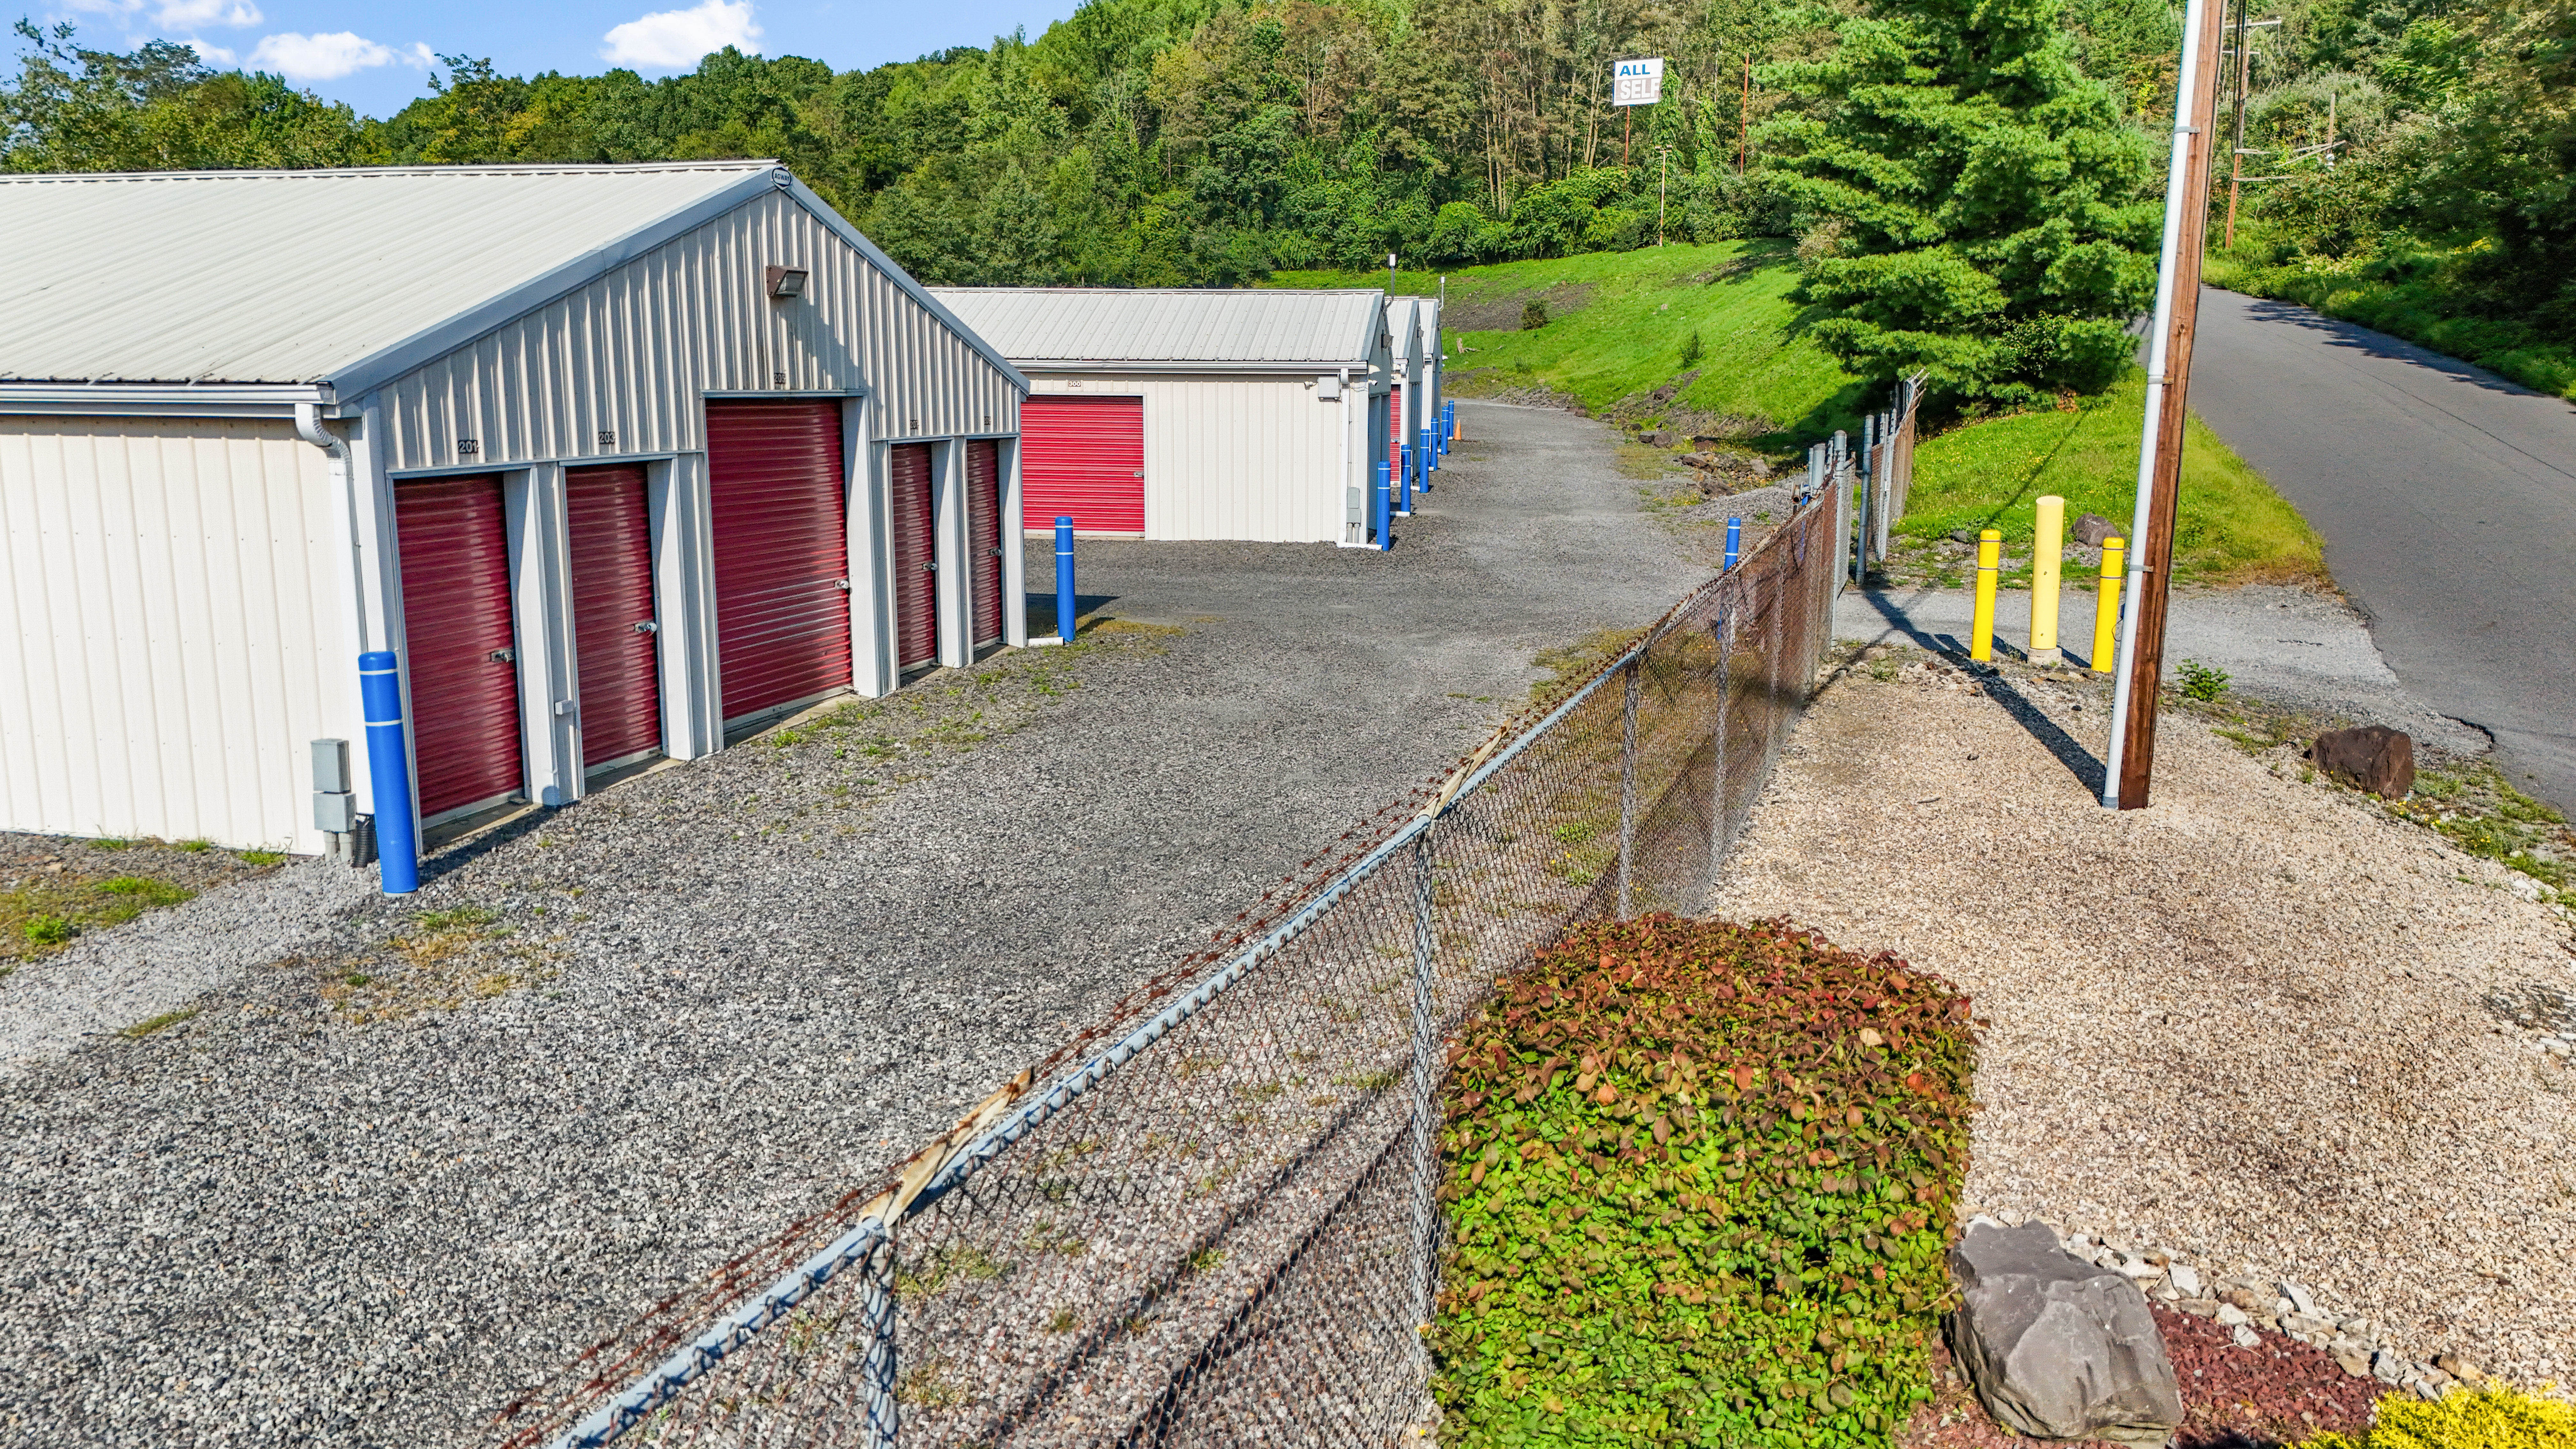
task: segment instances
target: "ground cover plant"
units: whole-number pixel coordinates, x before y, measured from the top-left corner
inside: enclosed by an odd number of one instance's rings
[[[1451,1237],[1433,1337],[1446,1443],[1470,1446],[1532,1444],[1881,1445],[1930,1392],[1926,1362],[1947,1280],[1943,1253],[1966,1160],[1974,1045],[1965,997],[1889,955],[1860,957],[1783,923],[1742,924],[1661,916],[1580,926],[1512,978],[1452,1043],[1441,1193]]]
[[[186,902],[204,890],[260,872],[284,857],[270,853],[220,851],[201,841],[177,842],[119,838],[75,839],[0,832],[0,973],[67,948],[85,934],[113,928],[147,913]]]
[[[1894,531],[1920,550],[1960,530],[1999,529],[2012,564],[2002,580],[2008,586],[2027,586],[2035,501],[2048,493],[2066,498],[2068,520],[2090,511],[2111,519],[2125,535],[2132,514],[2144,399],[2144,377],[2135,370],[2098,398],[2069,398],[2061,407],[1964,424],[1924,439],[1918,446],[1907,512]],[[2175,580],[2196,584],[2323,583],[2326,577],[2321,539],[2289,502],[2194,417],[2187,429],[2175,540]],[[2081,570],[2067,569],[2069,586],[2090,587]]]
[[[2576,1405],[2488,1381],[2473,1388],[2454,1389],[2436,1403],[2401,1394],[2390,1394],[2380,1399],[2374,1424],[2353,1434],[2326,1434],[2307,1441],[2302,1449],[2563,1449],[2576,1443]]]
[[[1448,391],[1457,396],[1488,396],[1520,389],[1543,389],[1571,397],[1595,412],[1641,413],[1638,421],[1657,421],[1664,412],[1687,420],[1683,433],[1706,426],[1773,451],[1799,448],[1840,428],[1849,430],[1878,398],[1806,336],[1804,308],[1787,296],[1799,284],[1794,254],[1783,244],[1757,241],[1654,248],[1463,268],[1448,273],[1444,332],[1452,345]],[[1277,272],[1269,283],[1290,287],[1387,286],[1385,271]],[[1397,292],[1426,296],[1439,290],[1440,274],[1412,271],[1396,276]],[[1545,325],[1523,330],[1521,312],[1532,300],[1546,303]],[[1701,354],[1686,365],[1681,354],[1696,336]],[[1685,379],[1661,402],[1645,402],[1655,391]]]

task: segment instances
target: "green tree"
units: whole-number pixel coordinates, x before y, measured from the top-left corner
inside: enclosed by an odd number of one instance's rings
[[[2145,137],[2122,123],[2111,91],[2079,72],[2057,0],[1926,0],[1845,20],[1837,49],[1825,60],[1772,67],[1769,78],[1812,102],[1815,113],[1776,119],[1764,131],[1778,187],[1819,223],[1804,247],[1804,296],[1827,312],[1812,328],[1822,344],[1860,374],[1880,381],[1921,369],[1935,393],[1967,405],[2029,406],[2055,391],[2104,387],[2132,352],[2125,324],[2152,299],[2159,208],[2144,188],[2151,171]]]
[[[13,29],[29,45],[15,82],[0,81],[0,170],[25,173],[315,167],[360,164],[376,158],[353,111],[295,89],[278,75],[212,71],[187,44],[153,40],[130,54],[79,47],[69,23],[43,30],[22,19]]]

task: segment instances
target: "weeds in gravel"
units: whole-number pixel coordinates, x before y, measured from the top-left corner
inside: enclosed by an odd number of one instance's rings
[[[897,1271],[895,1289],[898,1298],[923,1299],[935,1296],[951,1284],[962,1281],[989,1281],[1002,1275],[1007,1266],[972,1244],[940,1248],[911,1272]]]
[[[2469,854],[2498,862],[2529,877],[2556,893],[2576,892],[2576,835],[2561,812],[2518,791],[2495,765],[2485,760],[2457,765],[2419,767],[2412,797],[2386,807],[2396,816],[2435,831]]]
[[[1598,630],[1572,643],[1541,650],[1532,658],[1532,666],[1551,671],[1551,678],[1532,683],[1530,694],[1532,705],[1551,704],[1633,646],[1647,632],[1643,629],[1624,631]]]
[[[199,1008],[187,1008],[159,1014],[121,1030],[120,1035],[130,1039],[139,1039],[194,1018],[199,1014]]]
[[[2187,698],[2203,702],[2216,701],[2226,693],[2232,676],[2226,671],[2187,657],[2178,663],[2179,692]]]
[[[287,858],[287,853],[283,851],[253,848],[235,852],[238,858],[251,865],[263,867],[275,866],[284,862]]]
[[[60,878],[35,880],[0,892],[0,963],[15,963],[40,958],[65,948],[84,933],[124,923],[149,911],[193,899],[195,892],[174,883],[150,877],[128,875],[94,881]]]

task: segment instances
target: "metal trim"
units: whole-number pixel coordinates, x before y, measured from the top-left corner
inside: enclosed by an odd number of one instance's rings
[[[1031,390],[1029,379],[986,340],[970,328],[837,211],[781,166],[775,171],[775,185],[822,224],[860,252],[895,285],[995,367],[1024,395]]]

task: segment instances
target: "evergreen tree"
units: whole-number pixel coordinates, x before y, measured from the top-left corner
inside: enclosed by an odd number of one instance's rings
[[[2113,378],[2134,349],[2123,325],[2151,301],[2160,210],[2145,188],[2151,170],[2145,136],[2123,125],[2110,90],[2078,71],[2058,0],[1926,0],[1844,21],[1837,50],[1823,61],[1774,68],[1773,77],[1815,103],[1809,112],[1766,127],[1776,185],[1818,220],[1802,250],[1805,297],[1830,311],[1813,333],[1851,368],[1877,381],[1923,370],[1934,392],[1966,405],[2028,406],[2061,389],[2096,390]]]

